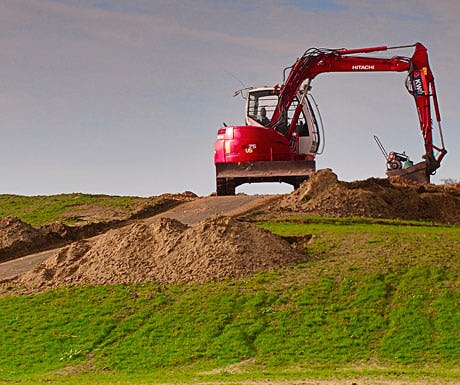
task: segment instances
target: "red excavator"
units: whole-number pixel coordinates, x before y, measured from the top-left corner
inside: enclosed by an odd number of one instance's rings
[[[225,126],[218,130],[214,153],[217,195],[234,195],[236,187],[245,183],[268,182],[282,182],[291,184],[295,189],[315,171],[315,156],[322,151],[322,123],[314,100],[309,91],[311,82],[317,75],[327,72],[365,72],[384,71],[409,72],[405,84],[408,91],[414,97],[425,147],[424,161],[404,168],[402,162],[387,158],[387,175],[400,177],[413,182],[429,183],[431,175],[440,167],[440,163],[447,152],[445,148],[441,128],[441,121],[433,75],[428,62],[427,50],[420,42],[413,45],[393,47],[382,46],[356,49],[309,49],[292,66],[285,69],[284,73],[291,70],[281,86],[246,89],[246,120],[246,124],[241,126]],[[367,57],[370,52],[383,51],[414,47],[413,57],[394,56],[390,58]],[[431,104],[433,104],[440,136],[441,146],[434,145],[432,131]],[[395,156],[396,152],[390,152],[389,156]]]

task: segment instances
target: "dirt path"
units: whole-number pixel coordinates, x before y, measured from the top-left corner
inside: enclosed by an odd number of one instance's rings
[[[162,217],[176,219],[186,224],[191,225],[215,214],[220,214],[235,217],[246,213],[270,202],[279,199],[279,196],[267,195],[239,195],[235,196],[209,197],[200,198],[180,205],[163,213],[147,218],[130,221],[127,225],[131,225],[134,223],[140,223],[149,224]],[[0,280],[15,276],[33,269],[37,265],[56,253],[60,248],[32,254],[11,261],[5,262],[0,264]],[[103,234],[92,237],[86,240],[92,243],[96,241],[104,235]]]
[[[165,217],[178,220],[183,223],[190,225],[197,223],[204,219],[213,215],[218,214],[234,217],[239,216],[271,202],[280,199],[280,196],[274,195],[238,195],[234,196],[204,197],[185,204],[180,205],[166,212],[154,217],[148,218],[142,222],[148,224],[152,222],[158,217]]]

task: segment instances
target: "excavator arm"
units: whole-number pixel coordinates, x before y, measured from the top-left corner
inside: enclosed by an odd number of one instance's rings
[[[442,159],[447,152],[444,145],[441,127],[441,120],[433,75],[428,62],[427,50],[420,42],[412,46],[391,47],[383,46],[354,49],[319,49],[313,48],[306,51],[302,57],[298,59],[290,69],[289,75],[279,91],[278,103],[268,126],[276,130],[283,125],[286,120],[286,114],[297,93],[301,90],[302,84],[306,81],[304,93],[308,90],[311,81],[319,74],[329,72],[376,72],[383,71],[408,72],[406,86],[409,92],[413,95],[418,113],[422,135],[424,139],[426,171],[430,174],[434,173],[439,166]],[[355,55],[408,47],[416,47],[411,58],[396,56],[389,58],[383,58],[360,56]],[[441,148],[433,144],[431,109],[431,102],[433,103],[441,140]],[[285,136],[290,140],[296,125],[296,114]]]

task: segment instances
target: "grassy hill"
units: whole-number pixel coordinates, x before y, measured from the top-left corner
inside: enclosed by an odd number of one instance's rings
[[[189,285],[160,286],[155,283],[127,286],[71,287],[31,296],[16,297],[8,294],[0,298],[0,383],[33,383],[92,384],[96,383],[139,384],[162,382],[223,382],[270,379],[279,380],[298,380],[303,378],[342,379],[342,383],[368,378],[420,380],[426,383],[460,382],[458,363],[460,359],[460,227],[438,226],[423,223],[353,219],[297,218],[283,222],[265,222],[258,225],[278,234],[287,236],[314,235],[308,244],[301,245],[309,257],[305,263],[236,280]]]

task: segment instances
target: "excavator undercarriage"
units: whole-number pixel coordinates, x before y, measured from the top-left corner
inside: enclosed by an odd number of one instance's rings
[[[216,164],[216,181],[217,195],[234,195],[236,187],[246,183],[279,182],[292,185],[294,189],[298,188],[302,182],[306,181],[316,170],[314,161],[274,161],[270,162],[250,162],[228,163]]]

